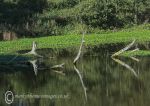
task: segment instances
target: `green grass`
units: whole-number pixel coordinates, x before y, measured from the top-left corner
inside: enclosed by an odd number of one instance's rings
[[[38,43],[38,48],[65,48],[79,45],[81,40],[81,35],[65,35],[63,36],[52,36],[36,38],[28,38],[20,39],[12,41],[1,41],[0,44],[0,52],[1,54],[6,53],[14,53],[19,50],[30,50],[32,46],[32,42],[35,41]],[[139,30],[141,29],[135,30],[137,29],[132,29],[134,30],[129,30],[114,32],[103,34],[90,34],[85,36],[85,44],[88,46],[90,46],[102,44],[121,43],[126,42],[130,42],[134,39],[136,39],[136,42],[142,43],[146,41],[150,41],[150,30],[146,29],[145,30],[143,29]]]
[[[122,56],[126,57],[137,56],[150,56],[150,50],[138,50],[140,51],[130,52],[132,51],[127,51],[119,55]]]

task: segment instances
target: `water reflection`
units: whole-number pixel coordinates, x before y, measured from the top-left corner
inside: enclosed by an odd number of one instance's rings
[[[87,100],[87,88],[86,88],[84,83],[83,80],[82,76],[80,72],[76,67],[74,64],[74,69],[77,73],[80,79],[83,89],[85,97],[86,102]]]
[[[37,60],[30,60],[29,62],[32,64],[35,75],[37,76],[38,68],[37,64]]]
[[[52,66],[51,68],[53,69],[60,68],[64,68],[62,67],[66,64],[64,63],[61,64]]]
[[[114,58],[112,57],[113,60],[121,65],[125,67],[129,70],[137,77],[138,77],[138,76],[134,69],[130,66],[124,62],[116,58]]]
[[[36,99],[32,98],[22,99],[15,99],[12,105],[19,105],[30,106],[28,105],[37,106],[49,105],[58,106],[149,106],[150,94],[150,64],[149,66],[150,61],[149,57],[143,57],[135,60],[140,60],[138,62],[128,58],[116,60],[116,62],[111,58],[112,50],[106,51],[101,51],[102,48],[94,47],[84,52],[83,57],[78,60],[76,66],[73,65],[73,61],[76,54],[75,49],[78,50],[78,48],[72,48],[60,50],[42,50],[38,52],[45,57],[56,57],[54,58],[46,58],[31,60],[29,58],[19,57],[7,64],[13,57],[9,56],[4,60],[5,56],[0,56],[0,106],[5,106],[6,104],[4,100],[4,94],[7,90],[11,90],[15,94],[21,95],[22,94],[45,95],[69,95],[69,98],[65,99]],[[134,76],[138,75],[138,77]]]
[[[131,56],[130,58],[135,61],[138,62],[140,61],[138,58],[134,57]]]

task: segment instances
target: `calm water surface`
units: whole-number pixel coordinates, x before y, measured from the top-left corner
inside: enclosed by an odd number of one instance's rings
[[[45,55],[43,59],[39,59],[33,58],[33,59],[18,57],[12,61],[10,61],[14,56],[0,56],[0,106],[7,106],[5,99],[5,95],[6,91],[10,91],[13,93],[14,99],[11,105],[14,106],[149,106],[150,102],[150,57],[125,58],[116,58],[112,59],[111,55],[113,52],[120,49],[120,47],[115,48],[115,50],[111,47],[107,48],[108,47],[99,46],[101,47],[88,48],[84,48],[83,55],[77,63],[76,65],[73,65],[73,60],[77,53],[78,48],[63,49],[59,50],[44,49],[38,51],[41,55]],[[51,68],[56,65],[57,65],[65,63],[64,68]],[[8,99],[12,99],[11,95]]]

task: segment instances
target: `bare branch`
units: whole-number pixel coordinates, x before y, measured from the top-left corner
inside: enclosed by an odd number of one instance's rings
[[[117,56],[131,48],[135,42],[135,41],[134,39],[131,43],[124,48],[117,52],[112,55],[112,57],[113,57]]]
[[[137,48],[133,50],[132,49],[131,53],[137,51],[139,51],[139,48]]]
[[[85,34],[83,32],[81,43],[78,53],[76,57],[73,62],[75,64],[80,57],[82,50],[83,43],[85,42],[84,39]]]
[[[36,41],[33,41],[32,48],[33,49],[29,52],[24,54],[26,54],[34,55],[38,57],[42,57],[44,56],[39,55],[36,51],[37,46],[35,42]]]

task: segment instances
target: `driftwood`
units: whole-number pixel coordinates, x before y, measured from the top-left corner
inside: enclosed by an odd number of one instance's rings
[[[135,42],[135,41],[134,39],[131,43],[124,48],[113,54],[112,57],[114,57],[119,55],[131,48]]]
[[[37,55],[36,48],[37,46],[35,42],[33,40],[32,49],[30,52],[23,54],[20,55],[33,55],[39,57],[44,57],[42,56],[38,54]],[[11,59],[8,63],[8,64],[15,60],[19,55],[20,54],[17,55]]]
[[[80,72],[76,67],[74,64],[74,69],[77,73],[79,77],[84,91],[85,99],[87,102],[87,89],[84,84],[82,76]]]
[[[83,43],[85,42],[84,39],[85,34],[83,32],[81,43],[78,53],[73,62],[75,64],[80,57],[82,50]]]
[[[137,48],[133,50],[132,49],[131,53],[137,51],[139,51],[139,48]]]
[[[128,69],[137,77],[139,76],[137,74],[132,67],[120,60],[115,58],[112,58],[113,60],[123,66]]]
[[[34,55],[38,57],[44,57],[40,55],[36,52],[36,50],[37,46],[35,42],[36,41],[33,41],[32,48],[33,49],[29,52],[24,54],[26,55],[31,54],[29,55]]]

